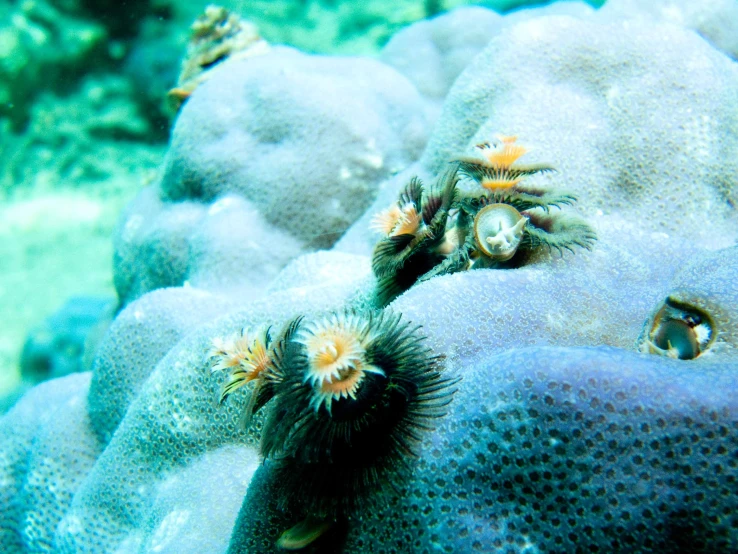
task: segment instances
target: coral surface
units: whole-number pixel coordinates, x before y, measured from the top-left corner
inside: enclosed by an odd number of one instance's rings
[[[271,52],[248,59],[231,59],[220,64],[186,102],[176,122],[161,181],[152,189],[143,191],[126,213],[118,233],[115,266],[116,287],[123,304],[157,287],[181,285],[187,279],[192,285],[230,288],[246,286],[252,294],[262,290],[278,270],[306,248],[329,247],[372,201],[377,183],[417,159],[428,133],[422,101],[412,84],[395,70],[376,61],[364,58],[312,56],[284,47],[274,47]]]

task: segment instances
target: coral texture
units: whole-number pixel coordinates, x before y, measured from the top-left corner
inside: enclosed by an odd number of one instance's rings
[[[425,439],[412,477],[390,508],[363,511],[344,528],[335,529],[303,552],[506,552],[621,551],[625,552],[670,551],[708,552],[735,549],[738,502],[736,491],[736,404],[733,392],[738,384],[735,363],[713,362],[697,375],[678,361],[665,361],[611,348],[536,348],[518,348],[487,358],[475,366],[465,366],[458,397],[438,433]],[[251,483],[229,553],[278,552],[273,546],[278,530],[293,523],[291,512],[275,510],[270,464],[263,466]],[[704,389],[717,387],[715,394],[703,395]]]
[[[738,169],[738,140],[733,132],[737,117],[729,91],[738,78],[737,65],[699,38],[672,25],[618,21],[611,23],[602,17],[587,21],[566,17],[538,18],[505,28],[458,78],[446,101],[443,112],[420,163],[436,171],[451,158],[496,130],[525,128],[537,141],[537,155],[544,151],[547,159],[561,160],[558,169],[569,182],[566,186],[581,198],[579,207],[585,215],[598,214],[603,226],[625,221],[645,232],[665,232],[700,242],[705,246],[725,246],[735,241],[735,232],[717,233],[704,220],[708,210],[713,220],[735,219],[733,205],[738,201],[733,183]],[[686,77],[680,68],[686,66],[692,68]]]
[[[211,77],[196,90],[177,119],[161,182],[151,190],[143,191],[126,214],[118,234],[115,266],[116,286],[123,304],[155,288],[182,284],[186,280],[214,288],[219,278],[225,287],[240,283],[257,290],[291,259],[307,248],[330,246],[373,200],[378,182],[417,158],[426,140],[426,124],[420,97],[414,87],[395,70],[369,59],[310,56],[282,46],[252,59],[228,60],[212,70]]]
[[[475,56],[479,53],[500,30],[512,23],[546,15],[567,15],[585,17],[592,13],[592,9],[582,2],[557,2],[544,7],[513,12],[503,17],[494,11],[480,7],[459,8],[439,17],[422,21],[404,28],[394,35],[381,52],[380,59],[408,77],[427,101],[430,114],[434,120],[438,115],[444,99],[458,76]]]

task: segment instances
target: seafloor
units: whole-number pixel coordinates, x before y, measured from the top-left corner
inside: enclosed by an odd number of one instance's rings
[[[738,1],[677,0],[584,2],[339,1],[333,0],[225,2],[221,8],[198,2],[55,0],[0,1],[0,440],[0,552],[322,552],[738,552]]]

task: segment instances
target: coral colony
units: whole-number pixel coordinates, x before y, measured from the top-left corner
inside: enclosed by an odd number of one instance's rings
[[[383,235],[374,250],[372,268],[378,280],[377,303],[383,307],[415,283],[432,277],[471,269],[516,267],[540,250],[572,251],[575,246],[589,249],[596,239],[593,229],[583,220],[564,214],[559,208],[575,203],[576,198],[569,194],[555,192],[527,184],[523,179],[533,174],[554,171],[553,167],[543,164],[523,165],[516,161],[527,152],[524,147],[516,143],[516,137],[500,136],[494,145],[486,143],[476,145],[476,155],[457,159],[426,194],[419,179],[413,178],[403,190],[397,202],[374,218],[372,226]],[[462,192],[457,186],[460,176],[468,178],[481,188],[470,192]]]
[[[241,387],[254,383],[242,423],[248,425],[254,413],[270,402],[261,438],[261,456],[274,464],[279,489],[274,491],[283,509],[298,507],[304,518],[281,535],[276,544],[285,549],[300,549],[313,542],[337,520],[386,499],[382,492],[395,488],[421,432],[431,430],[431,420],[443,416],[454,392],[455,379],[441,375],[442,356],[434,356],[423,343],[424,337],[400,316],[380,311],[364,313],[345,311],[308,322],[300,316],[289,323],[274,342],[267,327],[252,332],[246,329],[226,339],[216,338],[206,356],[212,371],[228,370],[230,376],[221,395],[221,402]],[[512,137],[499,136],[497,145],[478,144],[478,156],[464,157],[452,163],[427,194],[418,178],[411,179],[395,204],[375,217],[371,226],[384,235],[374,250],[373,269],[378,279],[377,302],[382,307],[417,282],[439,275],[477,268],[503,268],[541,248],[572,251],[574,245],[590,249],[596,234],[585,222],[552,210],[576,201],[570,194],[549,192],[523,183],[525,176],[553,170],[551,166],[516,164],[526,150]],[[460,174],[476,182],[483,190],[466,193],[458,189]]]

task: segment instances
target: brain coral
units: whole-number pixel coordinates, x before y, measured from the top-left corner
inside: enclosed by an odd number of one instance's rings
[[[339,514],[331,528],[303,552],[655,552],[738,551],[738,427],[736,342],[738,258],[735,200],[737,107],[731,98],[738,85],[737,65],[694,33],[670,24],[607,18],[605,12],[573,17],[529,15],[499,26],[489,45],[462,71],[449,91],[425,152],[415,162],[425,135],[410,123],[424,120],[423,98],[408,81],[376,61],[366,62],[374,75],[392,75],[398,98],[358,117],[359,133],[348,114],[326,122],[333,110],[321,86],[297,100],[293,76],[307,69],[330,72],[330,62],[282,49],[272,67],[259,67],[274,80],[225,70],[197,90],[182,111],[162,182],[144,192],[123,217],[117,242],[117,280],[124,305],[97,352],[93,374],[76,374],[34,387],[0,422],[0,550],[11,552],[272,552],[281,533],[305,518],[292,506],[276,507],[273,460],[262,464],[257,449],[264,411],[244,431],[237,423],[248,402],[248,390],[239,390],[217,405],[226,376],[211,372],[204,358],[214,341],[247,327],[282,326],[296,316],[370,307],[374,282],[369,257],[373,241],[366,224],[415,173],[428,180],[452,158],[497,132],[518,132],[533,149],[531,160],[555,163],[560,171],[540,177],[540,184],[575,191],[582,214],[597,230],[599,239],[592,251],[535,258],[535,263],[512,269],[483,269],[434,278],[409,289],[389,306],[420,326],[432,351],[445,355],[445,374],[462,379],[446,416],[421,437],[400,490],[367,512]],[[713,327],[700,357],[688,361],[638,352],[642,334],[668,299],[706,312]],[[357,221],[333,250],[300,255],[306,245],[317,245],[309,230],[335,224],[336,206],[326,199],[334,192],[360,205],[341,224]],[[367,141],[376,134],[384,165],[366,168]],[[343,190],[342,167],[359,176],[357,189]],[[675,326],[681,332],[698,332],[694,317]],[[419,139],[410,150],[401,150],[406,134]],[[407,119],[393,120],[399,108],[411,110]],[[254,105],[275,109],[246,116]],[[374,186],[386,178],[372,207]]]

